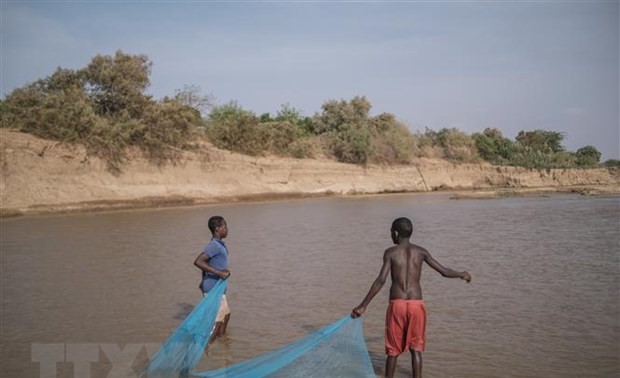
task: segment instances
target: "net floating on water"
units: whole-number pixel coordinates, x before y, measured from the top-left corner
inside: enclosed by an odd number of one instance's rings
[[[349,315],[280,348],[243,362],[219,369],[202,372],[196,372],[192,369],[198,364],[214,327],[218,308],[227,285],[227,280],[220,280],[165,342],[148,364],[141,376],[145,378],[169,378],[173,377],[212,378],[254,378],[269,377],[273,378],[304,377],[312,378],[339,377],[375,377],[364,339],[362,318],[352,319]]]

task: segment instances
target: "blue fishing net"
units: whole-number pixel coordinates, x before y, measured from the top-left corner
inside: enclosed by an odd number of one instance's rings
[[[145,371],[147,377],[240,378],[250,378],[271,377],[275,378],[296,377],[371,377],[375,377],[364,339],[362,323],[362,318],[353,319],[347,316],[337,321],[273,351],[243,362],[220,369],[203,372],[196,372],[191,370],[199,361],[214,325],[218,307],[226,286],[226,281],[219,281],[216,285],[165,343],[152,359]]]
[[[190,314],[163,344],[153,357],[141,375],[141,377],[158,378],[187,377],[192,368],[198,363],[208,342],[211,333],[215,325],[215,321],[221,300],[227,285],[226,280],[220,280],[212,289],[207,296],[203,298]]]

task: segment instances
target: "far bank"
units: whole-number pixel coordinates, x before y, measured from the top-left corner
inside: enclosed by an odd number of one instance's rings
[[[370,165],[364,166],[340,163],[331,160],[299,159],[275,157],[252,157],[233,153],[208,146],[194,152],[185,152],[178,162],[161,166],[151,164],[136,152],[120,174],[109,173],[103,160],[87,155],[83,147],[66,145],[17,132],[0,129],[0,214],[4,216],[56,212],[89,211],[129,208],[312,197],[316,196],[443,191],[492,191],[502,189],[499,193],[535,193],[537,189],[546,193],[561,192],[578,192],[582,194],[618,194],[620,190],[620,170],[603,168],[587,169],[557,169],[537,170],[518,167],[500,167],[487,164],[457,164],[437,159],[420,159],[411,165],[389,166]]]

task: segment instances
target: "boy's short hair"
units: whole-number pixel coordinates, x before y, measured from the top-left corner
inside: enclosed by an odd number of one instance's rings
[[[395,219],[392,224],[392,230],[396,231],[397,232],[399,236],[408,238],[412,235],[413,231],[413,225],[410,219],[409,219],[405,217],[402,217]]]
[[[222,216],[212,216],[208,221],[208,227],[211,232],[211,233],[215,233],[216,229],[221,226],[226,222]]]

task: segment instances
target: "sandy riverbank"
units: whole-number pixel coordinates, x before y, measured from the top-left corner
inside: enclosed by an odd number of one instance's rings
[[[458,191],[457,198],[471,196],[502,197],[502,193],[577,192],[584,194],[620,194],[620,171],[604,169],[570,169],[536,170],[514,167],[497,167],[486,164],[468,164],[458,165],[438,159],[420,159],[415,165],[397,166],[357,166],[324,159],[294,159],[274,157],[250,157],[207,146],[197,152],[186,152],[178,163],[159,166],[151,164],[135,152],[121,174],[116,176],[107,170],[104,161],[87,155],[83,147],[66,145],[17,132],[0,129],[0,214],[4,216],[57,212],[92,211],[112,209],[278,199],[331,195],[348,195],[405,192]]]

